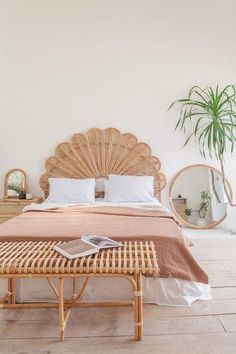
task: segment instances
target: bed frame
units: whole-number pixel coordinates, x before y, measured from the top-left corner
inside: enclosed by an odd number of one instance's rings
[[[96,128],[92,128],[86,134],[78,133],[73,135],[70,141],[61,143],[55,148],[55,155],[47,159],[45,164],[46,172],[41,176],[40,185],[47,198],[49,190],[48,177],[87,178],[96,178],[105,177],[109,174],[130,175],[150,175],[154,176],[154,187],[155,195],[160,201],[161,197],[161,191],[166,185],[166,178],[164,174],[160,172],[161,166],[160,160],[156,157],[151,155],[151,148],[146,144],[142,142],[138,142],[137,138],[133,134],[127,133],[121,134],[119,130],[114,128],[110,128],[103,130]],[[97,196],[101,196],[99,193]]]

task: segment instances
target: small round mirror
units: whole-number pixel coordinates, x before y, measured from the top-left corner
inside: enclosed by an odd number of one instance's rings
[[[26,193],[26,189],[27,179],[26,175],[24,171],[20,169],[11,169],[7,174],[5,178],[5,187],[4,194],[6,198],[18,198],[21,192],[22,192]]]
[[[226,216],[226,209],[227,199],[225,195],[222,180],[222,174],[216,169],[210,166],[204,165],[193,165],[185,168],[176,175],[173,180],[170,187],[170,202],[173,212],[180,221],[191,228],[210,228],[222,222]],[[227,182],[228,188],[232,196],[232,192],[228,180]]]

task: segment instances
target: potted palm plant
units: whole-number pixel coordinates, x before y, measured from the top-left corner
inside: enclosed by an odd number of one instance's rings
[[[228,188],[225,173],[225,159],[226,153],[230,150],[233,154],[236,140],[236,85],[228,85],[220,90],[219,84],[214,87],[208,87],[204,89],[198,86],[192,86],[187,97],[176,101],[170,105],[169,110],[177,103],[181,106],[180,114],[175,129],[178,129],[188,134],[184,144],[186,147],[193,137],[198,144],[200,153],[204,157],[216,158],[220,165],[222,176],[223,188],[228,201],[228,206],[227,211],[229,224],[231,231],[236,232],[236,207],[233,203],[232,197]]]

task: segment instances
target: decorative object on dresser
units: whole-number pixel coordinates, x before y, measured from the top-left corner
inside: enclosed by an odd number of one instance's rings
[[[208,156],[212,159],[215,158],[219,161],[222,175],[222,182],[225,195],[228,203],[227,205],[228,223],[232,232],[236,233],[236,204],[233,204],[233,196],[231,192],[228,188],[228,183],[225,174],[225,159],[228,149],[233,153],[235,148],[236,137],[236,84],[230,84],[221,89],[218,84],[214,87],[208,87],[203,89],[197,85],[191,88],[187,97],[173,102],[169,108],[178,103],[181,107],[180,115],[175,128],[189,134],[183,146],[188,145],[189,141],[193,138],[198,142],[200,154],[204,157]]]
[[[31,204],[32,203],[40,203],[42,202],[42,198],[38,197],[36,197],[30,200],[23,199],[23,200],[15,198],[0,199],[0,224],[16,216],[21,214],[24,207]]]
[[[4,197],[7,198],[16,198],[25,199],[25,194],[27,191],[27,177],[25,172],[21,169],[14,168],[9,171],[8,171],[5,177],[4,190]]]
[[[169,195],[171,207],[177,218],[186,225],[192,228],[210,228],[217,225],[225,219],[226,215],[226,204],[227,202],[224,191],[222,174],[215,168],[207,165],[203,165],[198,165],[188,166],[176,174],[171,183]],[[231,187],[227,180],[227,185],[230,195],[232,195]],[[177,198],[180,194],[181,198]]]

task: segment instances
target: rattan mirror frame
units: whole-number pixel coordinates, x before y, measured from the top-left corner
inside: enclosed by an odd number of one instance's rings
[[[25,192],[27,192],[28,184],[27,176],[24,170],[23,170],[19,168],[15,168],[10,170],[9,170],[5,176],[4,183],[4,199],[14,199],[17,197],[13,196],[8,196],[7,192],[8,188],[8,182],[9,176],[13,173],[18,171],[22,173],[24,175],[25,181]]]
[[[196,164],[192,165],[189,165],[182,169],[174,176],[169,188],[169,202],[172,210],[176,218],[184,225],[193,229],[209,229],[214,227],[219,224],[226,218],[227,214],[227,211],[224,216],[217,221],[213,223],[208,225],[202,226],[195,225],[188,222],[179,216],[179,215],[176,211],[174,204],[172,200],[172,193],[174,185],[175,182],[179,175],[180,175],[185,171],[191,168],[202,167],[210,168],[211,169],[217,172],[222,176],[222,173],[216,168],[209,165],[203,164]],[[227,179],[227,183],[231,197],[232,197],[232,189],[230,184],[228,180]]]

